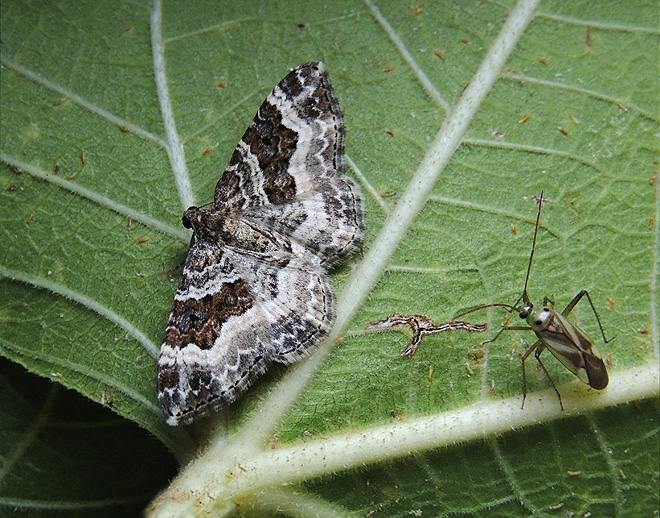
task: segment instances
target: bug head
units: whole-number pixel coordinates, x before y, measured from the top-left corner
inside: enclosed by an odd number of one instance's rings
[[[524,306],[519,311],[519,317],[522,319],[526,319],[530,314],[534,306],[531,302],[527,300]]]
[[[533,306],[529,302],[523,309],[520,314],[520,318],[525,318],[528,324],[529,324],[533,331],[538,332],[544,331],[550,324],[553,318],[554,309],[547,305],[544,305],[540,310],[532,311]]]

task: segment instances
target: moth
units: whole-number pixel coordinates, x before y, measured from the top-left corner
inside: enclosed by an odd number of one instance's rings
[[[323,63],[313,62],[298,66],[283,78],[262,104],[239,143],[215,188],[214,200],[210,207],[189,207],[182,217],[183,224],[193,235],[165,333],[158,362],[158,397],[168,425],[188,424],[196,418],[237,400],[272,363],[289,364],[301,359],[327,335],[335,322],[334,294],[326,271],[359,248],[366,228],[359,188],[345,175],[344,140],[344,120]]]
[[[567,318],[576,305],[586,296],[595,316],[605,344],[612,340],[606,338],[599,316],[587,290],[581,290],[561,312],[556,310],[553,303],[548,297],[544,297],[543,304],[540,309],[534,307],[529,297],[527,289],[535,250],[542,206],[545,201],[542,191],[540,198],[534,197],[539,206],[532,245],[524,287],[522,293],[513,305],[503,304],[490,304],[477,307],[455,317],[457,319],[475,311],[490,307],[505,307],[510,312],[517,312],[520,318],[526,321],[527,325],[503,326],[494,338],[484,343],[493,343],[505,331],[517,330],[522,331],[533,331],[538,339],[525,352],[522,357],[523,387],[523,408],[526,399],[527,389],[525,370],[525,362],[532,353],[550,381],[558,397],[562,411],[564,408],[560,393],[540,358],[541,353],[547,349],[570,371],[582,381],[597,390],[604,390],[610,381],[604,361],[593,351],[593,342],[579,327]]]

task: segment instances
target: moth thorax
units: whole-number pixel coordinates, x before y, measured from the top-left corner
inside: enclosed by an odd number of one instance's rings
[[[536,311],[529,314],[526,318],[527,322],[532,328],[535,332],[543,331],[548,328],[553,318],[553,313],[550,307],[544,306],[540,311]]]

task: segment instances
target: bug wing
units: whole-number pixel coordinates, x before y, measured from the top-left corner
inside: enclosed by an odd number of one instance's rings
[[[603,360],[594,354],[592,342],[582,330],[555,310],[553,322],[540,336],[547,347],[560,362],[583,382],[589,384],[593,389],[603,390],[609,383],[609,377]]]
[[[589,385],[593,388],[599,390],[605,389],[609,382],[609,377],[604,363],[602,359],[592,354],[593,355],[584,355],[585,367],[589,381]]]

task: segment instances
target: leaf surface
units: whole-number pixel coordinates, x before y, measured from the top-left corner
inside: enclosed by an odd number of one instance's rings
[[[172,486],[194,490],[228,513],[238,501],[246,514],[285,509],[287,514],[400,516],[420,512],[432,515],[523,516],[564,512],[635,516],[657,510],[658,405],[658,183],[658,46],[657,3],[632,2],[624,11],[615,3],[543,3],[519,37],[503,33],[520,5],[477,2],[420,4],[333,2],[328,4],[164,3],[58,2],[47,6],[13,1],[2,2],[0,252],[0,354],[97,402],[112,401],[112,410],[155,435],[184,464],[208,440],[211,449]],[[349,172],[361,186],[367,205],[368,237],[364,252],[335,273],[340,319],[335,338],[308,361],[289,369],[274,368],[242,401],[197,426],[176,429],[165,426],[155,396],[156,355],[180,271],[172,271],[185,256],[189,236],[179,224],[185,206],[210,201],[215,184],[260,103],[288,69],[315,58],[325,62],[346,118]],[[542,358],[568,405],[563,415],[543,373],[528,361],[529,398],[522,413],[520,354],[535,338],[531,332],[511,332],[484,346],[484,335],[456,332],[426,338],[414,358],[399,358],[409,332],[367,333],[365,324],[395,312],[425,314],[440,323],[481,303],[513,303],[522,290],[538,208],[531,198],[543,190],[549,201],[543,208],[528,292],[534,302],[550,296],[561,310],[582,288],[589,291],[611,342],[603,345],[591,308],[583,301],[570,316],[593,338],[611,373],[611,386],[601,393],[590,391],[547,352]],[[6,506],[27,494],[10,468],[0,489]],[[493,307],[468,317],[489,324],[490,339],[507,313]],[[487,59],[500,40],[512,46],[501,70]],[[205,466],[237,473],[229,484],[210,475]],[[171,491],[153,505],[154,514],[165,510]],[[284,470],[286,460],[308,459],[298,469]],[[403,433],[398,447],[377,439]],[[458,118],[467,99],[476,99]]]

